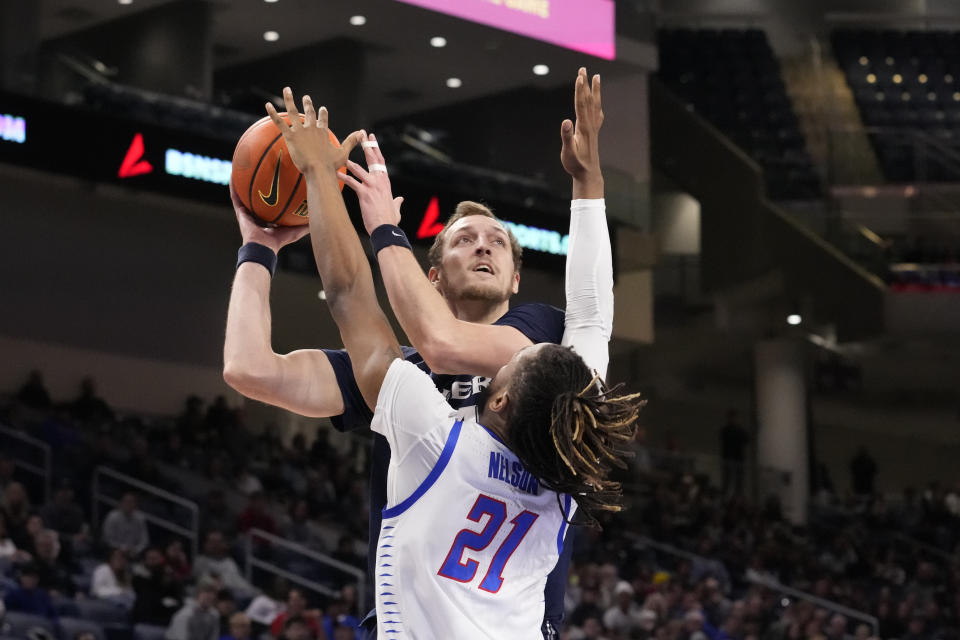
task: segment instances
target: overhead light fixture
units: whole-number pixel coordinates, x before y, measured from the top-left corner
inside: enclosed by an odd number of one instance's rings
[[[361,15],[355,15],[350,17],[349,21],[351,25],[356,26],[362,26],[366,24],[367,20],[365,16]]]
[[[430,46],[437,48],[441,48],[446,46],[447,42],[446,38],[439,36],[435,36],[430,38]]]
[[[118,3],[121,5],[128,5],[132,4],[133,0],[118,0]]]
[[[462,86],[462,82],[460,78],[455,77],[451,77],[446,80],[446,86],[450,88],[458,88]]]
[[[274,3],[278,2],[278,0],[263,0],[267,3]]]
[[[789,325],[794,326],[800,325],[802,321],[802,317],[798,313],[793,313],[788,315],[786,320]]]
[[[548,74],[550,70],[546,64],[538,64],[533,67],[533,74],[540,76],[544,76]]]
[[[263,37],[265,41],[272,42],[279,40],[279,32],[272,30],[264,32]]]

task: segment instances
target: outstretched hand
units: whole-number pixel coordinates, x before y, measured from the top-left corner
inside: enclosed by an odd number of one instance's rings
[[[599,132],[604,119],[601,100],[601,86],[599,73],[593,76],[592,83],[588,81],[586,68],[580,67],[575,84],[575,107],[576,123],[566,118],[561,125],[561,162],[565,170],[574,180],[574,198],[603,198],[603,183],[599,159]]]
[[[231,199],[236,215],[242,238],[243,244],[250,242],[256,242],[270,248],[276,253],[285,246],[295,242],[309,233],[309,227],[305,225],[288,227],[273,227],[263,228],[243,204],[231,183],[230,188]]]
[[[291,89],[287,86],[283,91],[284,102],[290,122],[285,121],[271,102],[265,105],[267,113],[280,130],[294,164],[305,177],[316,171],[329,171],[334,172],[345,164],[350,153],[362,137],[361,132],[354,132],[344,139],[339,147],[335,145],[328,128],[329,115],[326,108],[322,106],[316,111],[309,95],[303,96],[303,115],[297,118],[298,112]]]
[[[347,167],[350,175],[341,176],[341,181],[357,193],[365,228],[368,234],[383,224],[397,225],[400,220],[400,206],[404,197],[394,198],[384,158],[374,134],[365,135],[364,131],[361,138],[367,167],[366,169],[359,164],[348,160]]]

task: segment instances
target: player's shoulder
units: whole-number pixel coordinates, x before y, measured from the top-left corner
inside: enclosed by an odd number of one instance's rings
[[[510,308],[495,324],[514,327],[535,343],[544,342],[552,342],[557,343],[561,341],[564,329],[564,311],[552,305],[541,303],[524,303]]]

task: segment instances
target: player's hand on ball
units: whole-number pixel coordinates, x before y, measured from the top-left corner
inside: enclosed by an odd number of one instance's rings
[[[254,217],[243,204],[231,183],[230,188],[230,194],[240,230],[243,243],[256,242],[270,248],[276,253],[283,247],[296,241],[310,233],[308,225],[265,228],[260,226]]]
[[[303,121],[299,123],[293,115],[289,124],[279,115],[275,107],[270,103],[265,104],[267,113],[282,133],[292,160],[299,170],[306,176],[315,171],[328,171],[332,173],[344,165],[349,154],[360,140],[361,132],[355,132],[343,140],[339,148],[331,141],[328,130],[329,117],[326,108],[321,106],[319,110],[315,109],[310,96],[303,96]],[[291,89],[287,86],[283,91],[284,104],[288,114],[298,113]]]
[[[368,234],[383,224],[397,225],[400,220],[400,207],[403,197],[394,198],[384,159],[374,134],[365,135],[365,132],[361,132],[367,169],[352,161],[347,161],[348,175],[341,176],[341,180],[357,193],[365,228]]]
[[[599,74],[593,76],[592,84],[588,81],[587,70],[581,67],[575,85],[575,105],[576,123],[572,122],[568,119],[563,121],[561,128],[562,147],[561,152],[561,161],[564,168],[574,179],[583,179],[595,173],[600,174],[598,135],[604,119],[601,101],[601,87]]]

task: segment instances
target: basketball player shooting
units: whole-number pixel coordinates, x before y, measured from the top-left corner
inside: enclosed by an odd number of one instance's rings
[[[523,348],[495,373],[477,418],[460,418],[426,374],[403,358],[402,351],[377,302],[369,266],[340,196],[335,172],[362,136],[353,133],[339,149],[328,142],[326,109],[315,110],[308,96],[304,98],[305,124],[286,125],[270,104],[267,111],[282,130],[292,157],[308,181],[311,232],[330,309],[350,357],[360,392],[375,414],[371,427],[389,441],[391,452],[387,497],[377,552],[377,612],[379,637],[408,638],[541,638],[544,584],[561,551],[567,524],[577,506],[590,519],[599,511],[620,509],[620,486],[608,479],[612,466],[624,466],[641,402],[635,395],[616,395],[571,348],[546,343]],[[376,252],[410,252],[397,226],[377,226],[372,237]],[[599,313],[591,320],[584,317],[583,351],[589,353],[590,333],[605,345]],[[285,92],[288,111],[295,109],[291,93]],[[438,296],[418,271],[431,296]]]

